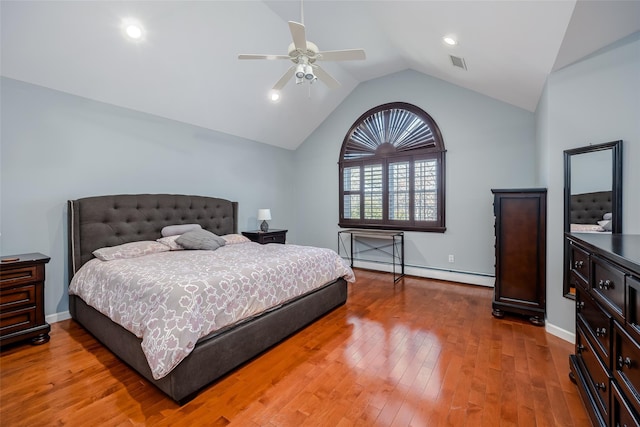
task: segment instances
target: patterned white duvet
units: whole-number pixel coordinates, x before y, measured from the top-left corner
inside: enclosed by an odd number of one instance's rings
[[[134,258],[105,261],[94,259],[88,262],[76,273],[71,282],[69,292],[82,298],[85,302],[142,339],[142,348],[155,379],[163,378],[192,351],[198,339],[210,333],[277,306],[339,277],[351,282],[355,280],[352,270],[334,251],[321,248],[275,244],[264,245],[248,242],[224,246],[215,251],[176,251],[157,253]]]

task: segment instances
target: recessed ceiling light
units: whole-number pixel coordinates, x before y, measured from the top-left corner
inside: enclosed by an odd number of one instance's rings
[[[123,31],[125,36],[129,39],[133,41],[141,41],[144,37],[145,32],[143,26],[136,20],[131,18],[123,19],[121,27]]]
[[[279,101],[281,97],[280,92],[275,90],[272,90],[269,94],[269,99],[274,103]]]
[[[132,24],[131,24],[127,26],[126,30],[126,34],[131,38],[136,40],[141,38],[142,36],[142,30],[139,26]]]
[[[452,36],[444,36],[443,39],[444,43],[448,45],[453,46],[457,45],[457,40]]]

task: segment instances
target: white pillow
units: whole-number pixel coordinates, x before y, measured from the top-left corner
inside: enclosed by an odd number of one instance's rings
[[[573,232],[601,232],[605,231],[604,228],[599,225],[595,224],[570,224],[570,231]]]
[[[166,226],[161,230],[161,236],[166,237],[176,235],[180,235],[192,230],[203,229],[199,224],[180,224],[176,225]]]
[[[93,255],[103,261],[107,261],[121,259],[133,258],[155,253],[169,251],[169,246],[153,241],[138,241],[110,247],[104,247],[93,251]]]
[[[169,247],[171,251],[180,250],[184,250],[184,247],[183,247],[176,242],[176,239],[180,237],[182,235],[175,235],[171,236],[165,237],[158,239],[157,238],[157,242],[161,243]]]
[[[612,225],[610,220],[600,220],[602,221],[598,221],[598,224],[606,231],[612,231]]]
[[[250,242],[251,240],[244,236],[240,234],[228,234],[226,235],[220,236],[226,241],[226,245],[236,244],[241,243]]]

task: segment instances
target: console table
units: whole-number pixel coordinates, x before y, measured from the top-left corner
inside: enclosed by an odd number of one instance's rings
[[[391,256],[393,267],[393,273],[394,283],[400,280],[405,274],[404,249],[404,232],[400,231],[384,231],[370,230],[346,229],[338,232],[338,252],[339,256],[341,246],[349,258],[351,267],[353,267],[354,257],[354,244],[360,244],[366,248],[359,253],[371,251],[376,251]],[[345,239],[349,238],[349,250],[346,249]],[[379,240],[384,241],[379,244],[373,244],[369,242]],[[367,261],[366,259],[358,258],[358,260]],[[397,267],[401,268],[398,273]]]

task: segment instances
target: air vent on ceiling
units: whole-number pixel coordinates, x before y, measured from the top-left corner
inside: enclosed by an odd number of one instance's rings
[[[467,70],[466,64],[464,58],[459,57],[452,55],[450,55],[450,56],[453,66],[461,68],[465,70]]]

